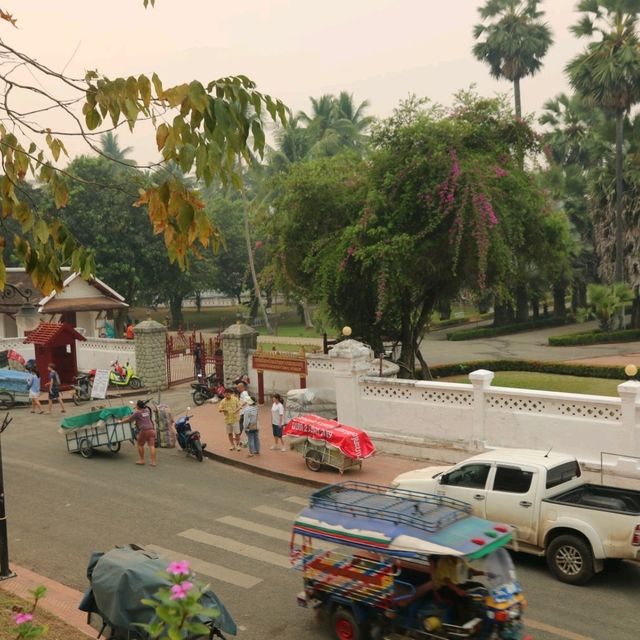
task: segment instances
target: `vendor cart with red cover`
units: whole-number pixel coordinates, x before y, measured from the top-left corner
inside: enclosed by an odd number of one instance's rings
[[[291,447],[303,454],[307,467],[313,471],[319,471],[323,465],[335,468],[342,474],[345,470],[355,467],[361,468],[362,461],[375,453],[375,448],[365,431],[342,424],[336,421],[309,414],[292,418],[284,428],[283,436]]]

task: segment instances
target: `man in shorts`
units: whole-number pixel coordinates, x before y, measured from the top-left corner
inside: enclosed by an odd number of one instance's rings
[[[136,404],[136,408],[132,414],[120,420],[119,423],[134,422],[138,428],[137,447],[139,458],[136,462],[137,465],[145,465],[145,458],[144,445],[147,444],[150,451],[150,463],[152,467],[156,467],[156,449],[155,445],[156,439],[156,432],[151,415],[151,411],[142,400],[138,400]]]
[[[226,430],[230,445],[229,450],[241,450],[239,439],[240,439],[240,427],[239,423],[241,404],[239,399],[230,388],[226,388],[224,394],[224,399],[219,402],[218,407],[218,411],[224,414],[224,419]]]

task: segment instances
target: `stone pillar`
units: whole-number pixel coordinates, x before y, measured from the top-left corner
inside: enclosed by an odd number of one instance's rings
[[[224,382],[227,386],[233,383],[233,381],[242,375],[248,374],[248,360],[249,352],[256,349],[258,332],[254,329],[240,322],[230,326],[221,334],[224,363]]]
[[[638,403],[640,399],[640,382],[633,380],[629,380],[617,386],[618,393],[621,399],[621,420],[627,434],[629,434],[628,442],[631,455],[640,456],[640,424],[636,423],[636,418]]]
[[[361,425],[360,408],[359,378],[370,369],[373,358],[373,353],[371,349],[358,341],[347,339],[336,344],[328,354],[333,363],[338,421],[344,424],[364,429],[365,425]]]
[[[490,387],[495,374],[490,371],[481,369],[471,372],[468,376],[473,386],[473,411],[472,434],[472,446],[476,449],[480,450],[484,448],[485,436],[485,392]]]
[[[152,390],[167,388],[166,343],[167,330],[165,326],[151,319],[148,319],[135,325],[134,336],[136,363],[136,373],[141,379],[146,388]]]

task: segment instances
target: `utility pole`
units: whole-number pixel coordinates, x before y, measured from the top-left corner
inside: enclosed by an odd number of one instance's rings
[[[15,573],[10,570],[9,564],[8,541],[7,524],[6,519],[4,486],[3,477],[2,460],[1,435],[11,422],[12,420],[8,412],[0,426],[0,581],[10,578],[15,577]]]

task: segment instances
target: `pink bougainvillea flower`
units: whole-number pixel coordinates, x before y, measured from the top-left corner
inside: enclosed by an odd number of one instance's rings
[[[189,563],[186,561],[179,561],[177,562],[171,562],[167,568],[167,572],[173,575],[188,575],[190,572]]]
[[[193,585],[190,581],[185,581],[183,582],[172,586],[171,589],[172,594],[171,596],[171,600],[176,600],[183,599],[187,597],[189,591]]]
[[[34,619],[33,618],[32,614],[28,613],[17,613],[14,617],[15,622],[17,625],[21,625],[25,623],[30,622]]]

